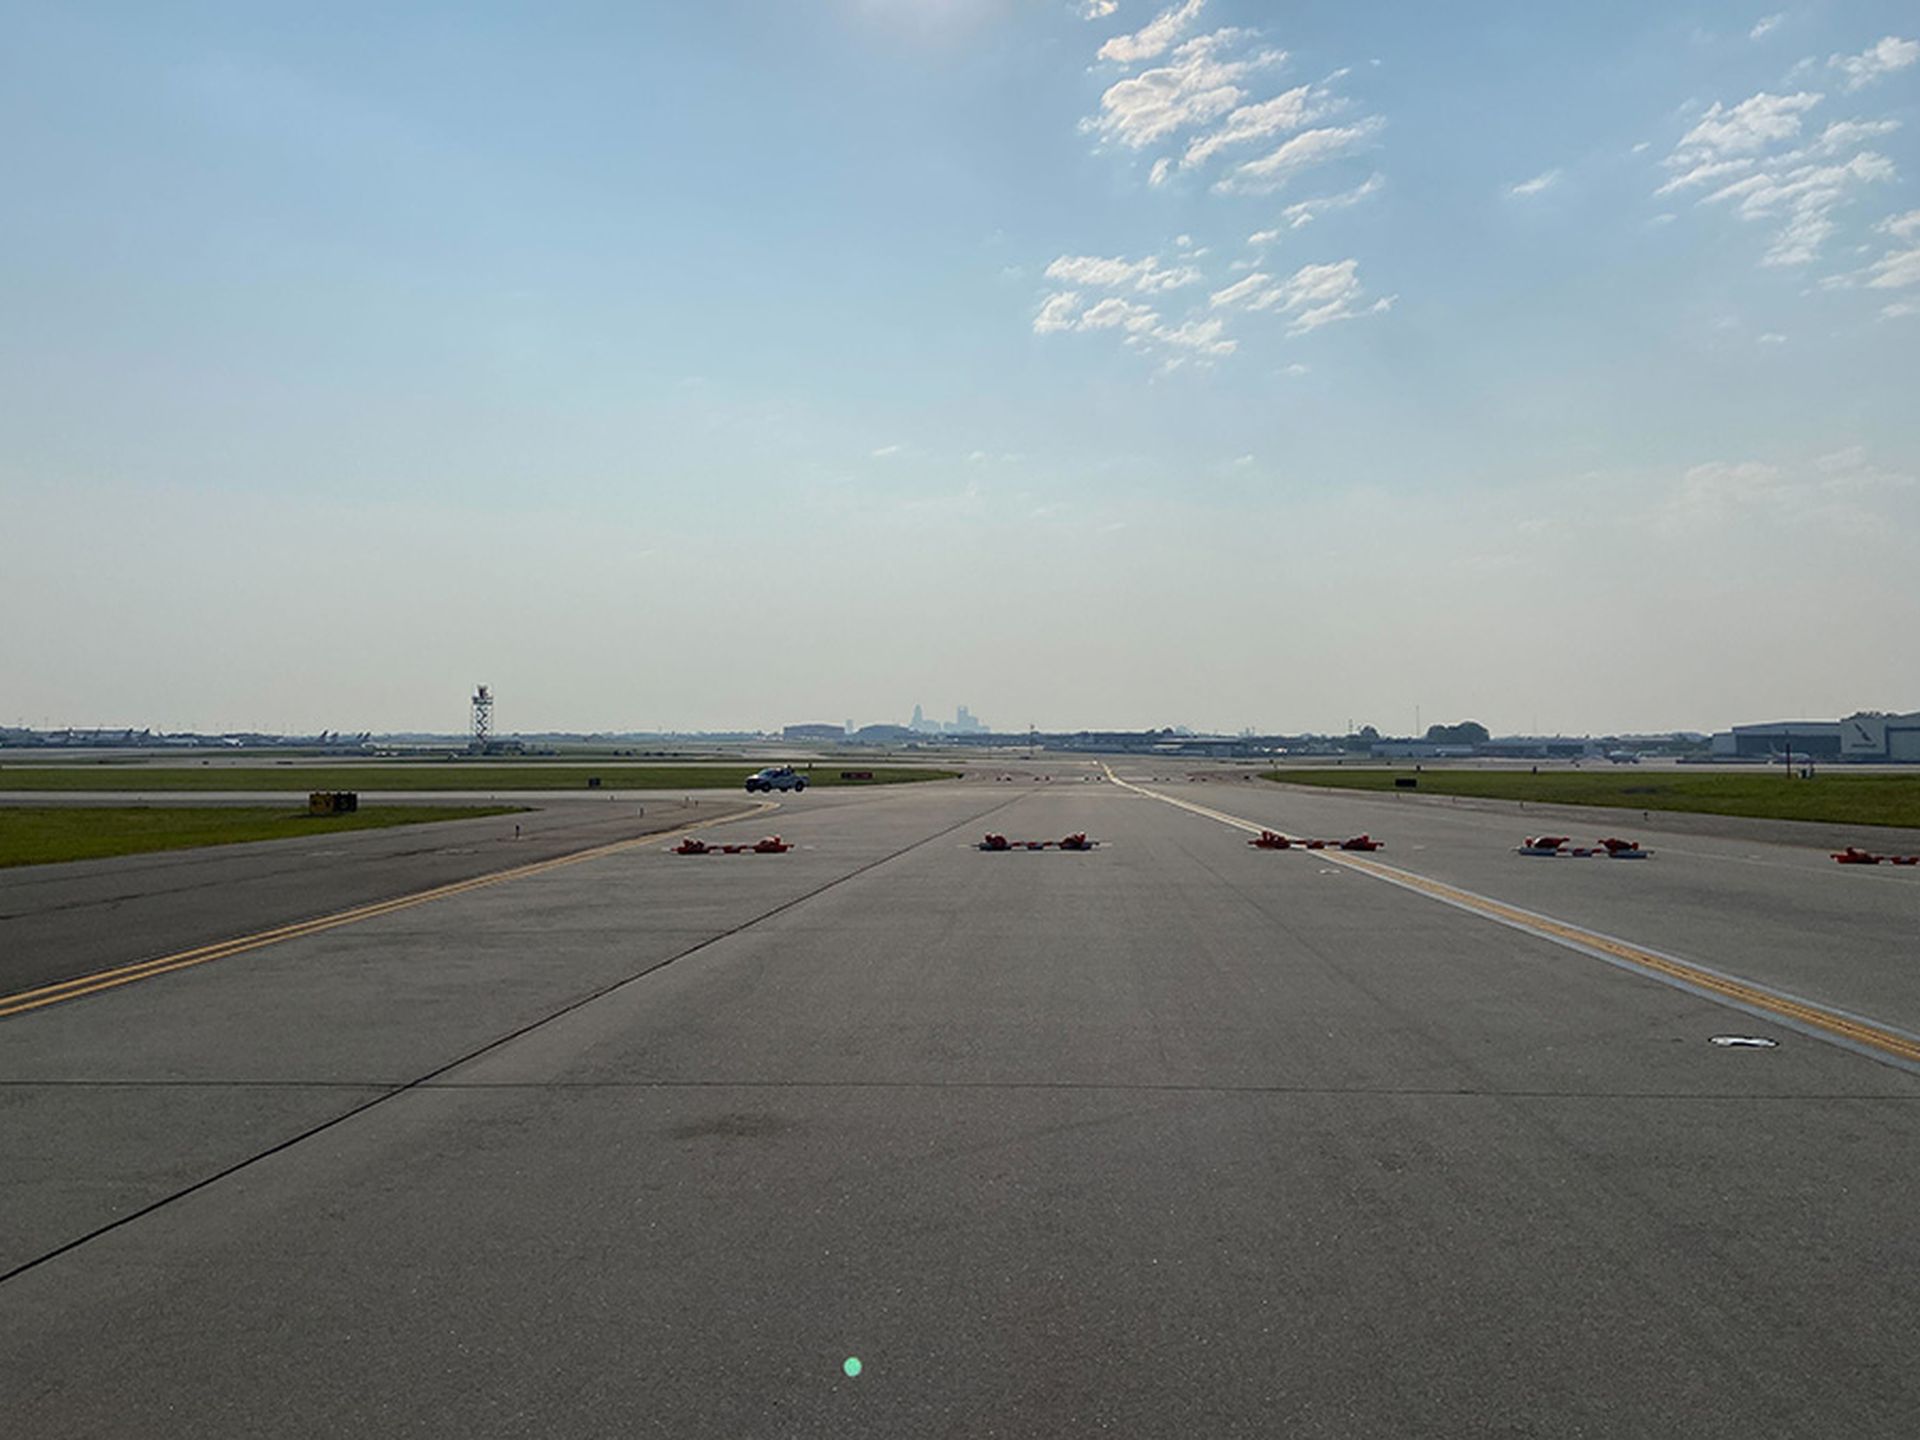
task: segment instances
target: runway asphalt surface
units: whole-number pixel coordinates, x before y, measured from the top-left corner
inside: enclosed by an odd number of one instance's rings
[[[1390,847],[1373,858],[1418,876],[1908,1031],[1920,1029],[1920,871],[1846,870],[1796,847],[1645,830],[1651,861],[1525,860],[1509,816],[1248,784],[1083,783],[967,782],[803,799],[705,834],[744,839],[775,828],[802,847],[784,856],[675,857],[663,841],[493,884],[0,1021],[0,1369],[11,1434],[37,1435],[1414,1436],[1905,1436],[1920,1432],[1920,1229],[1912,1218],[1920,1076],[1307,852],[1268,852],[1175,799],[1295,833],[1372,831]],[[986,828],[1024,839],[1090,831],[1095,852],[978,852]]]
[[[547,793],[513,797],[508,802],[530,807],[521,813],[411,827],[335,832],[316,837],[148,853],[136,856],[0,869],[0,996],[80,975],[605,844],[749,809],[746,796],[619,795],[605,798]],[[193,805],[223,801],[176,793],[150,797],[103,795],[54,803]],[[394,804],[466,804],[466,800],[411,794],[391,797]]]

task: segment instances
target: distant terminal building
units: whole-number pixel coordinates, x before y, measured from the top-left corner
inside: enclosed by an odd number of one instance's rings
[[[839,724],[808,723],[788,725],[783,728],[782,735],[786,741],[813,743],[839,741],[846,738],[846,729]]]
[[[1738,726],[1712,736],[1712,754],[1719,759],[1783,759],[1790,755],[1813,760],[1920,763],[1920,712],[1898,715],[1864,711],[1840,721],[1786,721]]]

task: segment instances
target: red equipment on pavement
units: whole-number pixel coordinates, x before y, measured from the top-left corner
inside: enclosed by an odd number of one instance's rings
[[[1639,846],[1637,842],[1615,838],[1606,838],[1599,842],[1609,858],[1620,859],[1637,859],[1646,858],[1648,852]]]
[[[1011,841],[1002,834],[991,832],[984,836],[977,848],[983,851],[998,852],[1019,849],[1034,851],[1053,849],[1072,851],[1089,851],[1098,847],[1100,842],[1089,839],[1085,832],[1077,832],[1058,841]]]
[[[682,855],[734,854],[751,853],[785,853],[795,847],[778,836],[769,836],[751,844],[746,842],[712,844],[688,835],[671,853]]]
[[[1260,835],[1246,842],[1251,846],[1262,849],[1285,850],[1297,847],[1313,851],[1336,849],[1347,851],[1374,851],[1384,848],[1383,844],[1366,834],[1339,841],[1320,839],[1293,839],[1272,830],[1263,829]]]
[[[1634,841],[1615,838],[1601,839],[1591,846],[1570,846],[1569,837],[1561,836],[1526,837],[1517,849],[1520,854],[1534,856],[1567,856],[1578,858],[1645,859],[1651,854]]]
[[[1848,865],[1875,865],[1887,863],[1897,866],[1920,866],[1920,855],[1882,855],[1849,845],[1841,852],[1832,852],[1832,858],[1838,863]]]

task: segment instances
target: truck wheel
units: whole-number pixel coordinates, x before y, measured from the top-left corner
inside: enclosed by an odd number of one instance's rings
[[[806,782],[802,780],[795,783],[794,789],[796,793],[803,792],[806,788]]]

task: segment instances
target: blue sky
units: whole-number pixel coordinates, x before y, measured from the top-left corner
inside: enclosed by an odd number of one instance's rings
[[[7,5],[0,8],[0,146],[9,210],[0,238],[9,609],[34,618],[0,638],[10,722],[458,728],[470,684],[493,683],[505,728],[760,725],[971,708],[995,724],[1317,728],[1476,716],[1499,730],[1660,728],[1920,704],[1910,639],[1920,621],[1920,20],[1901,4],[1539,6],[1098,0],[721,0],[695,5]]]

